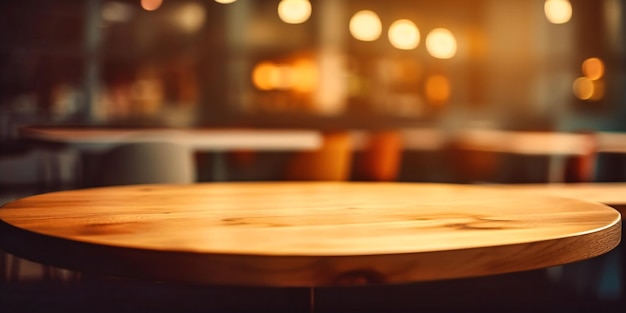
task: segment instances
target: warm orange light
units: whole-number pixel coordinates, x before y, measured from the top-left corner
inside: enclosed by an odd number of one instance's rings
[[[586,77],[580,77],[574,81],[573,88],[574,95],[578,98],[582,100],[591,100],[594,95],[595,89],[594,84],[592,80]]]
[[[298,60],[293,65],[293,87],[294,91],[305,93],[309,93],[314,91],[317,87],[318,83],[318,73],[317,68],[314,62],[309,60]]]
[[[594,57],[595,58],[589,58],[584,61],[582,65],[582,70],[584,75],[588,78],[592,80],[597,80],[603,77],[605,69],[604,64],[602,60]]]
[[[215,0],[215,2],[222,4],[229,4],[234,2],[237,0]]]
[[[443,59],[448,59],[453,57],[456,53],[457,49],[457,45],[456,40],[454,36],[449,30],[442,28],[438,28],[431,31],[428,35],[426,39],[426,47],[430,55],[436,58]]]
[[[391,44],[395,47],[399,49],[406,50],[411,50],[417,47],[420,41],[420,34],[419,30],[414,23],[405,19],[401,19],[394,22],[390,27],[388,33],[389,40]]]
[[[293,24],[298,24],[303,23],[308,20],[311,14],[312,10],[311,3],[307,0],[281,0],[278,6],[278,14],[281,20],[286,23]]]
[[[283,90],[287,90],[293,88],[295,79],[293,70],[291,66],[287,64],[281,64],[276,66],[276,70],[272,77],[274,84],[275,89]]]
[[[448,78],[442,75],[433,75],[428,77],[425,84],[425,89],[426,97],[429,102],[441,104],[447,102],[450,97],[451,91],[451,87]]]
[[[269,62],[259,62],[254,68],[252,74],[252,81],[255,87],[260,90],[269,90],[273,89],[276,83],[276,67],[273,63]]]
[[[354,14],[350,21],[349,26],[350,32],[354,38],[363,41],[373,41],[379,38],[382,32],[382,25],[380,19],[376,13],[372,11],[367,10],[363,10]]]
[[[142,8],[148,11],[153,11],[158,9],[162,4],[163,0],[141,0],[141,4]]]
[[[548,21],[554,24],[562,24],[566,23],[571,19],[572,15],[572,8],[571,3],[567,0],[546,0],[544,4],[544,10],[546,17]]]
[[[299,92],[308,92],[313,91],[317,84],[318,80],[316,66],[310,61],[297,61],[294,65],[288,64],[276,64],[268,61],[264,61],[257,64],[252,71],[252,82],[255,87],[260,90],[288,90],[292,89]]]

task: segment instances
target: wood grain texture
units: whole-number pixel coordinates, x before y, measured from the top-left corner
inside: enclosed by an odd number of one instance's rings
[[[593,257],[609,251],[619,243],[621,234],[620,214],[608,206],[590,202],[464,185],[389,183],[359,183],[277,182],[273,183],[241,183],[123,186],[57,192],[29,197],[6,204],[0,211],[0,246],[10,252],[42,262],[74,269],[115,275],[209,284],[279,286],[320,286],[398,283],[486,275],[547,267]]]

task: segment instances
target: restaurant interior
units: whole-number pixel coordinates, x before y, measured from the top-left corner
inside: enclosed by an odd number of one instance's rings
[[[268,131],[287,136],[301,132],[305,135],[291,146],[278,135],[265,147],[261,144],[209,146],[191,152],[191,161],[157,148],[135,154],[166,159],[147,171],[160,174],[145,182],[235,182],[296,180],[474,184],[575,183],[626,182],[626,3],[617,0],[208,0],[24,0],[0,2],[0,205],[26,196],[56,191],[130,183],[123,180],[123,157],[112,162],[107,152],[119,142],[107,138],[107,148],[86,149],[80,138],[103,131],[248,131],[252,139],[256,131]],[[624,257],[621,247],[602,257],[549,269],[496,276],[391,286],[319,289],[315,312],[623,312],[625,306]],[[290,290],[270,288],[193,286],[110,278],[76,279],[76,274],[4,254],[0,288],[0,311],[11,312],[202,312],[285,311],[285,298],[302,296]],[[71,131],[75,137],[68,141],[52,136]],[[191,166],[183,178],[179,166]],[[142,159],[130,167],[151,163]],[[177,173],[168,176],[167,166]]]

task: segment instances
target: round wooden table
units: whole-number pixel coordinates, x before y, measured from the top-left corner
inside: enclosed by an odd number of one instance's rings
[[[6,204],[0,211],[0,247],[8,252],[43,263],[80,271],[154,280],[223,285],[268,286],[331,286],[399,283],[479,276],[543,268],[594,257],[609,251],[619,243],[621,234],[621,215],[609,206],[580,200],[522,193],[467,185],[398,183],[370,183],[264,182],[260,183],[215,183],[184,185],[147,185],[99,188],[56,192],[28,197]]]

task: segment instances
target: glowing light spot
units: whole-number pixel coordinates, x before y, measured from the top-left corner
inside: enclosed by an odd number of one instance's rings
[[[598,80],[604,76],[605,68],[604,64],[602,60],[594,57],[595,58],[589,58],[584,61],[582,65],[582,70],[584,75],[588,78],[592,80]]]
[[[252,81],[254,86],[260,90],[287,90],[292,89],[303,92],[310,91],[317,82],[317,75],[315,69],[310,68],[315,65],[304,63],[298,63],[294,66],[287,64],[275,64],[268,61],[264,61],[257,64],[252,71]]]
[[[215,2],[222,4],[229,4],[234,2],[237,0],[215,0]]]
[[[425,89],[426,97],[430,102],[441,104],[447,102],[450,97],[451,87],[448,78],[442,75],[434,75],[427,78],[425,85]]]
[[[293,79],[294,77],[293,87],[294,91],[305,93],[313,92],[317,87],[318,83],[318,73],[317,68],[314,62],[309,60],[298,60],[293,65]]]
[[[373,41],[379,38],[382,32],[382,25],[380,20],[377,14],[371,11],[367,10],[363,10],[354,14],[349,23],[349,28],[350,32],[355,39],[363,41]]]
[[[260,90],[270,90],[274,88],[276,77],[276,67],[273,63],[269,62],[259,62],[254,68],[252,74],[252,81],[255,87]]]
[[[572,15],[572,8],[571,3],[567,0],[546,0],[544,4],[544,11],[548,21],[554,24],[562,24],[567,23],[571,19]]]
[[[311,3],[307,0],[281,0],[278,6],[278,14],[281,20],[286,23],[293,24],[299,24],[304,22],[308,20],[311,14],[312,10]]]
[[[176,17],[178,25],[185,31],[192,33],[199,30],[204,24],[206,17],[206,13],[203,6],[197,3],[188,3],[182,5],[179,9]]]
[[[428,35],[425,42],[427,50],[433,57],[441,59],[448,59],[453,57],[456,53],[457,49],[457,45],[456,40],[454,36],[449,30],[442,28],[438,28],[431,31]]]
[[[293,78],[295,77],[294,72],[291,66],[286,64],[281,64],[276,67],[276,71],[272,76],[272,80],[274,84],[275,89],[283,90],[287,90],[293,87],[295,79]]]
[[[162,4],[163,0],[141,0],[141,5],[144,10],[149,11],[154,11],[158,9]]]
[[[582,100],[591,100],[594,95],[595,89],[594,84],[592,80],[586,77],[580,77],[574,81],[573,85],[573,89],[574,95],[578,98]]]
[[[395,47],[399,49],[405,50],[409,50],[413,49],[417,47],[420,41],[420,34],[419,30],[414,23],[410,21],[405,19],[401,19],[394,22],[390,27],[388,33],[389,40],[391,44]]]

